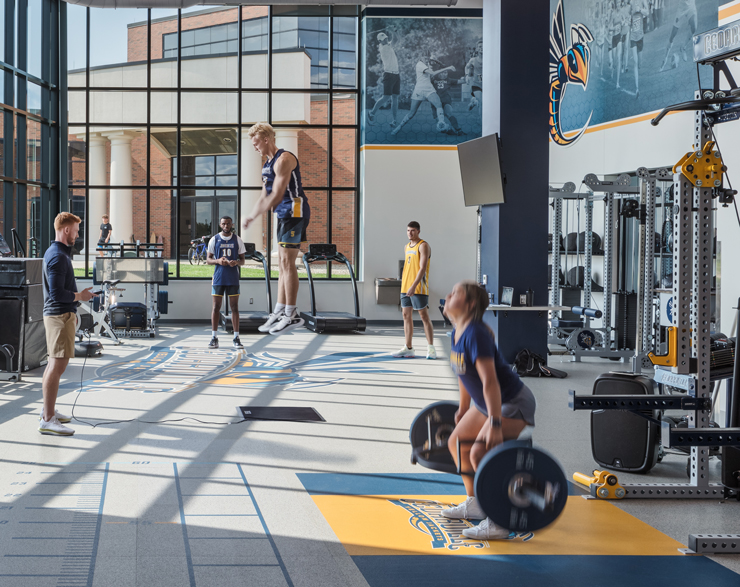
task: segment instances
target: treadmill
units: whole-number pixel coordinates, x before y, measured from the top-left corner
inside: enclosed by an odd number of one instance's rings
[[[244,312],[240,311],[240,333],[259,333],[258,328],[266,322],[272,309],[272,304],[270,282],[270,276],[266,258],[258,251],[256,251],[254,243],[245,243],[245,258],[263,263],[266,287],[267,312],[258,311]],[[222,305],[222,310],[220,314],[220,326],[228,333],[233,333],[233,328],[229,311],[229,304],[227,299]]]
[[[317,333],[332,332],[343,332],[366,331],[366,319],[360,316],[357,287],[352,267],[348,259],[342,254],[337,251],[336,244],[310,244],[308,253],[303,256],[303,262],[306,267],[309,285],[311,313],[301,312],[300,316],[305,322],[306,328]],[[355,313],[339,312],[316,312],[314,285],[310,267],[310,263],[336,261],[344,264],[348,267],[353,289]]]

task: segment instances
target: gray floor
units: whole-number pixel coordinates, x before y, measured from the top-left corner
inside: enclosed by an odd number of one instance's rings
[[[409,462],[408,427],[416,412],[433,401],[457,398],[457,383],[444,358],[450,341],[438,331],[437,346],[442,361],[392,360],[386,355],[402,345],[401,330],[387,327],[361,335],[318,336],[306,331],[281,337],[242,336],[248,355],[228,349],[229,337],[222,334],[220,351],[204,351],[211,332],[199,327],[164,327],[158,339],[127,340],[123,347],[106,346],[104,357],[87,360],[73,359],[60,394],[58,409],[77,417],[95,424],[101,419],[175,420],[188,417],[203,420],[149,424],[139,421],[94,427],[74,421],[74,438],[41,437],[36,430],[41,401],[40,370],[27,374],[22,384],[0,384],[0,442],[4,448],[0,462],[0,553],[3,557],[0,585],[176,586],[185,585],[368,585],[295,474],[299,473],[420,473]],[[588,413],[568,410],[568,389],[588,393],[597,374],[627,366],[609,361],[573,364],[552,357],[551,364],[570,373],[566,380],[527,379],[539,402],[534,441],[556,455],[568,473],[591,471],[595,465],[591,456]],[[688,533],[740,533],[740,506],[736,501],[634,501],[619,502],[618,506],[685,545]],[[236,424],[238,405],[313,406],[327,423],[255,422]],[[684,482],[686,458],[670,455],[648,475],[653,481]],[[740,573],[740,556],[713,557],[722,564]],[[618,475],[622,482],[645,482],[645,476]],[[156,366],[175,360],[165,373]],[[85,391],[76,393],[82,375]],[[180,348],[174,359],[169,351]]]

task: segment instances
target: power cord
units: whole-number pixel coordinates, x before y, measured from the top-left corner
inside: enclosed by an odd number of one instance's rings
[[[722,159],[722,152],[712,125],[706,124],[709,128],[717,149]],[[737,198],[733,198],[733,204],[736,214],[739,227],[740,225],[740,212],[738,211]],[[699,91],[701,92],[701,83],[699,65],[697,61],[696,66],[697,79]],[[733,190],[729,174],[725,173],[729,188]],[[701,111],[702,120],[702,124],[706,123],[704,111]],[[698,148],[702,148],[700,144]]]
[[[99,422],[95,423],[78,418],[74,415],[76,404],[83,390],[84,371],[88,354],[86,351],[81,371],[80,378],[80,385],[72,407],[72,419],[77,422],[87,425],[93,428],[100,426],[125,423],[138,422],[149,424],[157,424],[183,422],[187,420],[191,420],[201,424],[214,425],[229,425],[238,424],[249,421],[248,419],[242,419],[237,421],[225,422],[218,422],[206,421],[191,417],[187,417],[154,421],[143,420],[139,418],[135,418],[123,420],[115,420],[99,418],[93,418]],[[91,336],[88,330],[85,330],[82,335],[87,337],[88,344],[90,342]]]

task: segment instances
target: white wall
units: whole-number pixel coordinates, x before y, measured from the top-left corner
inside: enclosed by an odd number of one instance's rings
[[[641,166],[648,167],[672,166],[686,153],[692,149],[694,120],[692,112],[669,114],[657,127],[651,126],[648,120],[622,124],[618,126],[603,125],[586,134],[574,145],[564,148],[551,144],[550,155],[550,180],[552,185],[573,180],[578,187],[586,173],[594,173],[600,176],[634,170]],[[740,290],[740,272],[738,268],[737,254],[740,249],[740,227],[733,207],[724,208],[720,206],[717,213],[717,236],[721,246],[720,291],[720,327],[725,334],[730,334]],[[728,172],[729,177],[736,189],[740,186],[740,121],[715,126],[715,130]]]
[[[364,286],[364,315],[371,319],[401,319],[398,306],[375,305],[374,283],[375,277],[397,277],[398,261],[402,259],[406,242],[406,227],[409,221],[416,220],[421,224],[421,238],[428,241],[432,249],[430,277],[430,302],[433,320],[441,318],[436,310],[438,300],[446,295],[457,281],[475,278],[476,256],[476,209],[464,207],[458,160],[456,149],[407,148],[365,148],[362,153],[363,163],[362,191],[363,203],[361,216],[362,236],[361,254]]]

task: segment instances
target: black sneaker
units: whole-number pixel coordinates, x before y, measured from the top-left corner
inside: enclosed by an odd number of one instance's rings
[[[219,342],[218,338],[214,336],[211,340],[208,346],[209,349],[218,349],[219,347]]]
[[[233,340],[233,347],[237,349],[242,349],[244,348],[238,336],[236,336]]]

